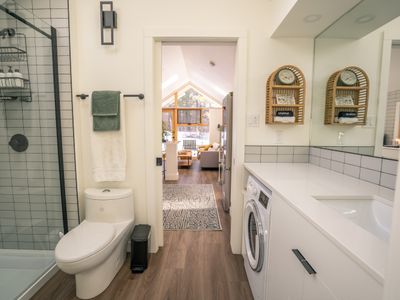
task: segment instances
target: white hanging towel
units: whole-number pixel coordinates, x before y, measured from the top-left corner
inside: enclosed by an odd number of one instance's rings
[[[93,122],[91,122],[90,133],[91,131],[91,151],[92,155],[93,177],[96,182],[109,181],[124,181],[126,176],[126,142],[125,119],[125,104],[121,93],[120,100],[120,130],[116,131],[93,131]]]

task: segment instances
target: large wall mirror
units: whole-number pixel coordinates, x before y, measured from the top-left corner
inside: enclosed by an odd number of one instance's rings
[[[349,152],[355,152],[363,154],[396,158],[400,140],[400,12],[400,0],[365,0],[360,2],[318,36],[315,41],[314,72],[312,98],[312,115],[310,145],[328,147]],[[325,116],[327,83],[332,74],[349,66],[355,66],[364,70],[369,79],[368,94],[367,116],[362,124],[356,122],[349,124],[338,123],[326,124]],[[339,105],[333,109],[336,117],[362,118],[362,111],[353,110]],[[347,90],[346,82],[342,81],[340,89]],[[346,115],[346,111],[352,111],[356,113]],[[356,98],[353,105],[357,105]]]

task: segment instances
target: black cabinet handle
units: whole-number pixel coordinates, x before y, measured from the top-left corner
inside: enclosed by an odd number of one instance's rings
[[[317,273],[314,269],[304,257],[298,249],[292,249],[292,251],[303,266],[310,275],[316,274]]]

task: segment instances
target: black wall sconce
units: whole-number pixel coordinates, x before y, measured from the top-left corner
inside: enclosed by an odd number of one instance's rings
[[[102,1],[100,2],[101,34],[101,45],[113,45],[114,43],[114,29],[117,28],[117,15],[115,11],[113,11],[113,2],[111,1]]]

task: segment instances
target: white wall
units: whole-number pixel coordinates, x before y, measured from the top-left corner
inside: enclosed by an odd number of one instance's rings
[[[312,124],[311,145],[337,145],[337,137],[339,131],[344,132],[343,143],[347,146],[359,145],[366,146],[372,146],[375,142],[375,127],[357,126],[329,125],[324,125],[325,103],[326,84],[331,74],[348,66],[356,66],[361,68],[367,73],[370,83],[368,110],[367,119],[376,118],[378,94],[378,82],[380,67],[379,61],[381,56],[381,32],[377,32],[359,40],[339,39],[316,39],[315,53],[313,102],[312,113]],[[368,47],[368,51],[364,50]]]
[[[250,50],[248,71],[249,73],[249,84],[247,104],[247,115],[253,115],[255,114],[260,116],[260,123],[259,127],[247,127],[246,132],[246,144],[253,145],[271,145],[275,144],[298,145],[309,145],[309,136],[311,101],[312,79],[313,51],[313,39],[284,39],[250,38],[249,45]],[[305,75],[306,85],[305,110],[304,125],[291,126],[283,125],[265,125],[265,119],[266,97],[266,82],[269,75],[276,69],[284,64],[290,64],[299,67]],[[261,38],[263,36],[263,32],[258,32]]]
[[[346,39],[317,39],[315,43],[314,78],[313,96],[311,142],[312,145],[336,145],[337,141],[338,132],[341,131],[345,133],[343,140],[344,145],[349,146],[374,146],[379,96],[383,33],[385,31],[396,31],[400,26],[400,19],[398,18],[371,33],[363,38],[358,40]],[[357,66],[363,69],[367,73],[370,83],[368,110],[367,126],[324,125],[325,99],[326,84],[330,75],[336,71],[348,66]]]
[[[264,125],[265,97],[265,83],[268,75],[282,64],[295,64],[302,69],[309,83],[311,83],[313,44],[312,39],[295,39],[273,40],[268,37],[293,4],[294,0],[278,1],[255,0],[250,3],[244,0],[196,1],[171,0],[167,1],[142,1],[122,0],[113,2],[118,15],[118,28],[116,32],[116,46],[100,46],[99,1],[95,0],[78,1],[70,0],[71,18],[71,38],[73,69],[73,94],[82,93],[89,93],[94,90],[107,89],[120,90],[124,93],[135,93],[144,91],[144,67],[143,63],[144,31],[153,28],[182,28],[208,30],[242,30],[248,32],[248,75],[247,112],[262,114],[260,128],[247,128],[247,144],[272,144],[277,130],[282,130],[282,142],[289,144],[308,144],[308,117],[305,125],[293,127],[277,127]],[[147,222],[147,203],[145,189],[145,159],[146,146],[144,142],[144,103],[133,99],[126,100],[127,128],[128,135],[127,146],[128,155],[127,162],[127,178],[125,182],[117,183],[95,183],[92,178],[89,141],[89,101],[82,101],[74,99],[74,119],[75,125],[79,192],[81,197],[84,187],[96,186],[129,187],[134,190],[136,223]],[[306,112],[309,117],[310,91],[308,91]]]

